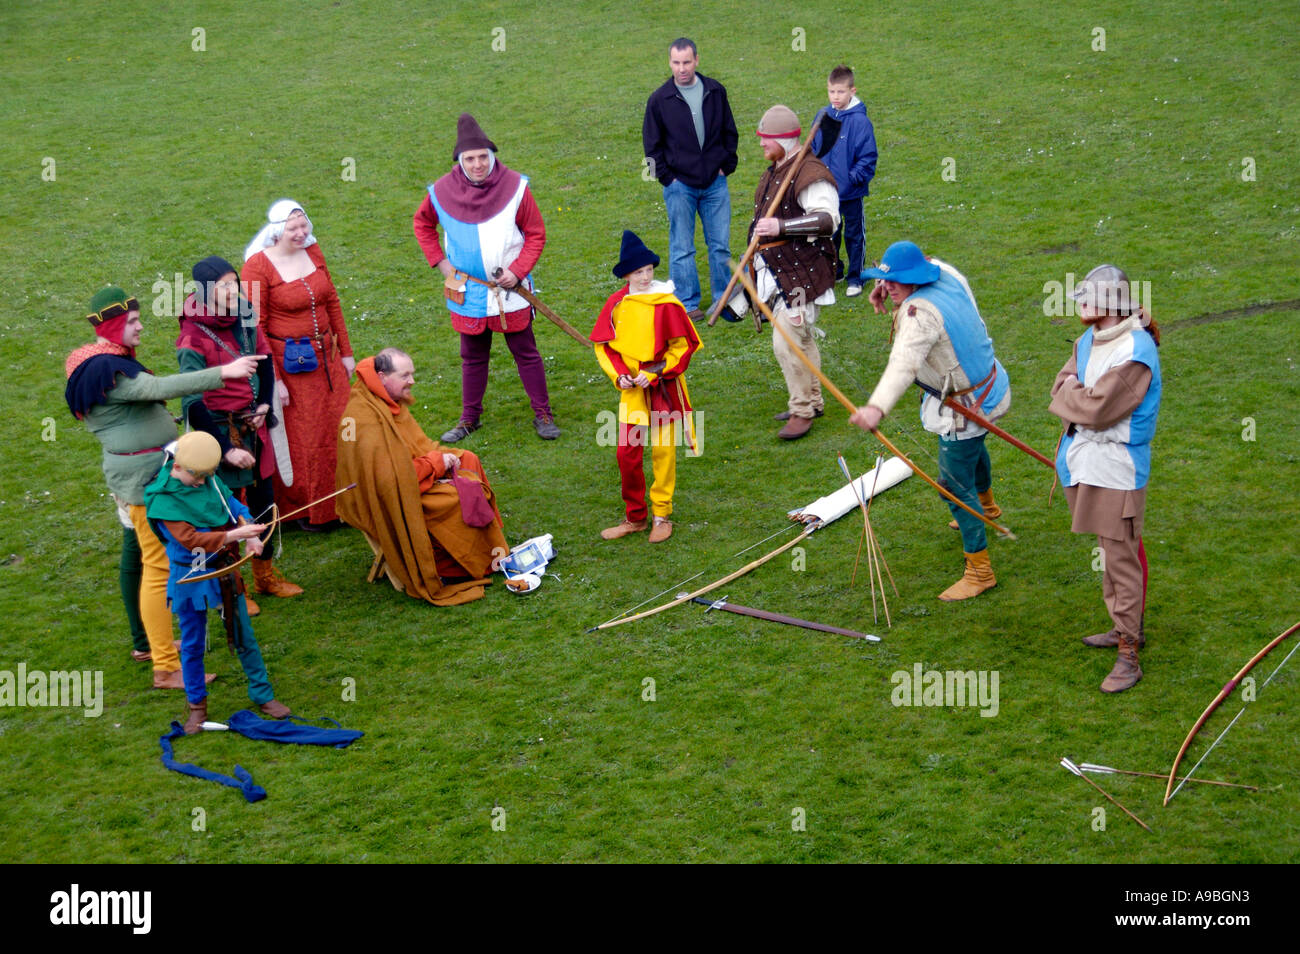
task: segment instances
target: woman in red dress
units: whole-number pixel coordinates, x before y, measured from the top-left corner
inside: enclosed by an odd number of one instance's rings
[[[275,474],[275,500],[286,513],[334,491],[339,424],[350,393],[349,380],[355,365],[339,298],[310,222],[300,204],[285,198],[270,206],[267,223],[245,250],[245,267],[242,275],[262,328],[270,342],[293,474],[288,486]],[[305,530],[328,529],[337,523],[333,498],[310,508],[297,523]],[[290,352],[290,363],[285,362],[286,343]]]

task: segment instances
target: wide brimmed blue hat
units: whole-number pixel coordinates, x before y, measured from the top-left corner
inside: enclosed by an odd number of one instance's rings
[[[941,272],[940,268],[927,260],[919,246],[909,241],[901,241],[893,244],[886,250],[879,266],[867,269],[862,273],[864,277],[887,280],[905,284],[920,285],[931,283],[938,280]]]
[[[622,238],[619,261],[612,269],[614,275],[620,279],[631,273],[647,265],[659,266],[660,262],[659,256],[649,249],[635,233],[629,230],[624,230]]]

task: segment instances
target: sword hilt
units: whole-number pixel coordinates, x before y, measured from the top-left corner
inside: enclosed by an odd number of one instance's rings
[[[724,596],[716,600],[710,600],[703,597],[692,597],[691,601],[698,603],[707,607],[706,612],[725,607],[727,603],[727,597]],[[677,594],[678,599],[685,598],[689,594],[684,591]]]

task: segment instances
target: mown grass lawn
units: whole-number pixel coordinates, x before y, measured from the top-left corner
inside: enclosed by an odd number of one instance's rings
[[[1300,613],[1296,550],[1298,335],[1296,4],[1253,9],[1166,2],[1075,7],[1012,0],[997,11],[946,3],[854,4],[666,4],[200,4],[182,13],[138,2],[10,4],[0,11],[0,156],[6,200],[0,211],[0,442],[0,669],[103,669],[107,698],[99,719],[68,709],[0,709],[0,859],[11,861],[1296,861],[1300,733],[1295,663],[1280,671],[1198,773],[1263,786],[1259,795],[1190,785],[1164,810],[1157,781],[1112,777],[1100,781],[1156,830],[1148,835],[1111,809],[1104,832],[1093,829],[1096,793],[1056,765],[1060,757],[1166,771],[1190,725],[1227,679]],[[95,289],[116,282],[151,303],[155,287],[210,253],[237,260],[271,201],[287,194],[305,204],[337,281],[359,355],[400,344],[417,361],[417,415],[434,437],[457,418],[458,348],[409,225],[425,186],[448,167],[458,112],[473,111],[509,165],[528,174],[549,228],[538,290],[584,331],[615,284],[609,272],[625,227],[665,255],[668,235],[658,186],[640,178],[644,97],[666,77],[666,43],[684,33],[701,45],[700,71],[726,83],[743,140],[733,185],[733,250],[740,252],[762,156],[749,132],[767,106],[784,101],[809,122],[836,62],[853,64],[879,139],[881,161],[867,207],[869,256],[906,236],[969,276],[1016,395],[1007,428],[1044,451],[1057,437],[1046,394],[1080,326],[1044,314],[1045,285],[1111,260],[1152,285],[1165,385],[1145,534],[1152,569],[1143,682],[1116,698],[1096,691],[1113,658],[1077,642],[1107,624],[1089,538],[1071,536],[1066,508],[1040,464],[991,439],[998,498],[1018,539],[992,543],[999,587],[967,605],[937,602],[962,560],[946,507],[915,479],[878,499],[871,514],[900,591],[890,632],[872,624],[869,589],[849,582],[860,526],[851,515],[726,589],[734,601],[883,634],[874,645],[687,607],[595,634],[585,630],[694,576],[699,586],[781,543],[787,510],[838,486],[837,452],[862,471],[878,450],[835,406],[799,444],[774,439],[785,392],[768,342],[747,324],[707,329],[689,383],[703,415],[704,457],[680,462],[675,537],[663,547],[597,537],[621,512],[613,450],[596,445],[598,418],[617,398],[590,355],[543,321],[538,326],[562,439],[540,443],[506,349],[497,343],[484,428],[464,443],[484,458],[514,541],[552,532],[559,555],[541,591],[521,599],[499,587],[465,608],[433,609],[363,580],[371,556],[359,533],[285,534],[281,565],[308,595],[266,606],[255,625],[279,696],[305,715],[332,715],[367,736],[347,751],[272,746],[216,734],[178,743],[178,755],[223,772],[239,761],[271,792],[262,804],[162,769],[156,739],[183,709],[179,694],[148,691],[148,670],[132,663],[115,580],[120,532],[98,468],[99,446],[62,404],[64,354],[91,336],[82,316]],[[864,401],[888,355],[887,326],[858,299],[825,312],[824,369],[850,396]],[[921,668],[999,673],[999,709],[894,707],[891,675]],[[907,398],[885,430],[931,474],[938,466]],[[147,312],[143,360],[160,373],[174,369],[174,319]],[[215,652],[214,716],[247,703],[237,665]],[[1241,704],[1234,695],[1191,747],[1195,759]],[[1287,648],[1254,671],[1260,685]]]

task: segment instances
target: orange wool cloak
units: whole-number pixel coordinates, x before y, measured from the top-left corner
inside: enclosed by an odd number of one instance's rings
[[[373,357],[359,363],[340,429],[336,476],[339,487],[356,481],[356,489],[339,497],[338,514],[345,522],[364,531],[378,544],[389,567],[408,594],[438,605],[459,605],[482,597],[493,558],[509,553],[498,508],[476,455],[440,445],[426,436],[407,408],[390,400],[373,368]],[[453,483],[437,481],[443,452],[455,454],[461,461],[460,476],[479,480],[496,517],[486,528],[469,527],[462,518],[459,496]],[[442,582],[438,568],[458,570],[472,579]]]

